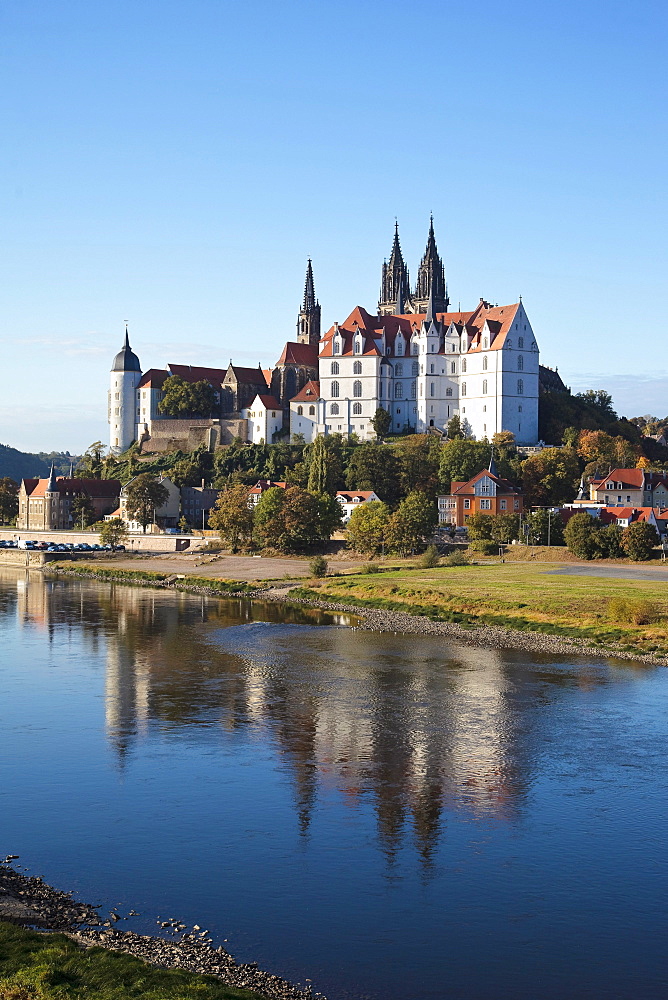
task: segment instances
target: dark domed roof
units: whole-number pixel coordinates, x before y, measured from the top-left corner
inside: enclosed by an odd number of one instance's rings
[[[129,371],[141,372],[140,361],[130,348],[128,334],[126,329],[125,342],[124,346],[115,357],[111,370],[116,372]]]

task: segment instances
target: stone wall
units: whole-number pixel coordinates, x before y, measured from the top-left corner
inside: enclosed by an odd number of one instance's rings
[[[10,549],[0,548],[0,565],[9,565],[19,567],[39,568],[48,562],[61,560],[69,557],[64,553],[51,553],[36,551],[17,549]]]
[[[143,535],[130,535],[126,544],[126,551],[153,552],[170,552],[199,549],[207,541],[201,537],[196,537],[173,535]],[[98,533],[90,531],[83,532],[67,531],[27,531],[14,528],[0,528],[0,539],[10,540],[25,539],[40,541],[77,544],[83,542],[95,544],[100,542]],[[0,549],[0,553],[16,551],[25,554],[25,550],[14,550]],[[43,553],[48,556],[58,558],[58,553]]]
[[[210,450],[230,444],[238,437],[245,441],[248,433],[246,420],[238,418],[216,420],[204,418],[190,420],[172,419],[153,420],[150,425],[150,434],[141,441],[141,453],[146,454],[163,453],[179,450],[186,452],[191,452],[203,446]]]

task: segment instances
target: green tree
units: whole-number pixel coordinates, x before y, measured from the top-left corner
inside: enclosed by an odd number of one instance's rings
[[[209,382],[202,380],[192,383],[188,382],[178,375],[174,375],[167,378],[163,385],[163,396],[158,406],[160,412],[172,417],[209,417],[216,406],[216,392]]]
[[[97,519],[97,514],[91,499],[85,492],[80,492],[73,500],[70,508],[73,519],[73,524],[82,529],[94,523]]]
[[[390,510],[386,503],[379,501],[370,501],[359,506],[353,512],[346,528],[346,537],[348,546],[362,554],[371,556],[380,554],[387,539],[390,520]]]
[[[372,426],[376,434],[377,438],[381,441],[389,432],[391,424],[391,416],[389,412],[382,407],[378,407],[371,421]]]
[[[492,540],[493,536],[493,519],[492,515],[479,511],[471,514],[466,522],[468,533],[468,538],[473,541],[484,540]]]
[[[509,544],[519,538],[519,515],[511,512],[495,514],[490,519],[492,523],[491,536],[493,540],[501,544]]]
[[[312,445],[309,454],[309,463],[308,490],[315,493],[323,494],[327,492],[328,484],[328,450],[326,444],[325,436],[318,435]]]
[[[388,531],[388,542],[392,549],[402,554],[415,551],[433,532],[439,519],[436,504],[426,493],[417,490],[411,492],[401,501],[396,510],[391,516]]]
[[[483,441],[467,440],[461,438],[446,441],[440,451],[440,458],[439,475],[442,486],[446,491],[450,490],[452,481],[466,482],[479,472],[487,468],[490,461],[490,445]]]
[[[111,545],[113,549],[122,544],[127,540],[128,533],[125,521],[118,516],[107,521],[101,526],[99,534],[100,542],[104,545]]]
[[[384,501],[392,505],[399,497],[399,461],[392,447],[372,441],[363,443],[352,452],[346,473],[346,487],[351,490],[373,490]]]
[[[461,439],[465,436],[462,430],[461,421],[459,416],[455,414],[450,419],[447,424],[447,437],[449,441]]]
[[[524,461],[522,468],[525,503],[531,506],[558,506],[573,499],[577,491],[580,475],[580,467],[577,454],[573,448],[547,448]]]
[[[93,478],[98,479],[103,478],[103,471],[106,447],[102,441],[95,441],[86,450],[74,474],[79,478]]]
[[[621,558],[626,554],[623,545],[623,529],[617,524],[611,524],[601,529],[598,535],[598,540],[602,553],[605,558]]]
[[[19,505],[18,498],[19,486],[11,477],[2,477],[0,480],[0,520],[3,525],[8,521],[12,520],[17,516]]]
[[[644,521],[634,521],[622,533],[622,543],[624,550],[632,561],[645,561],[651,558],[653,549],[659,543],[659,537],[655,528],[650,524]]]
[[[589,560],[601,557],[603,553],[599,540],[599,534],[601,530],[600,521],[585,512],[573,515],[566,524],[564,531],[564,539],[570,551],[580,558]]]
[[[130,520],[135,520],[141,524],[144,534],[148,525],[154,521],[156,510],[164,505],[169,498],[169,491],[152,473],[142,473],[130,482],[125,489],[127,500],[127,515]]]
[[[332,494],[324,493],[313,493],[315,504],[315,518],[313,524],[315,540],[321,543],[325,543],[329,541],[334,531],[341,527],[343,518],[343,510],[341,504]]]
[[[287,553],[302,553],[316,548],[329,539],[333,527],[340,522],[340,505],[332,496],[315,494],[296,486],[290,486],[285,489],[272,488],[264,492],[255,509],[255,528],[263,544]],[[335,503],[339,510],[334,509]]]
[[[217,501],[208,518],[209,525],[220,534],[221,540],[229,545],[233,552],[242,547],[248,547],[252,541],[254,522],[254,513],[250,498],[250,488],[242,483],[226,488],[219,496]]]
[[[561,546],[565,545],[564,538],[563,523],[559,511],[540,508],[527,515],[526,520],[529,525],[529,539],[533,544],[547,546],[548,544]]]
[[[426,494],[434,499],[438,493],[440,480],[439,473],[439,466],[441,447],[439,439],[433,435],[423,434],[406,436],[396,443],[395,448],[396,454],[400,464],[399,479],[402,494],[406,496],[413,491],[418,491]]]

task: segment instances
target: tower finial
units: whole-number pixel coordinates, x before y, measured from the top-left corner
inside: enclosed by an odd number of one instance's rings
[[[489,465],[488,471],[491,475],[498,476],[496,464],[494,456],[494,446],[492,445]]]

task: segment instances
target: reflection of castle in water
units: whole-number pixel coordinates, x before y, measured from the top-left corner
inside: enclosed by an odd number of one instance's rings
[[[91,647],[106,643],[105,715],[108,740],[121,761],[154,726],[172,738],[205,726],[207,741],[216,732],[270,735],[293,781],[300,829],[307,831],[318,795],[339,795],[354,808],[374,807],[381,845],[391,859],[404,844],[410,831],[425,864],[429,864],[447,808],[500,819],[516,814],[533,779],[535,731],[549,724],[549,704],[561,695],[564,670],[542,680],[539,698],[521,683],[521,654],[460,647],[442,654],[438,641],[341,629],[298,631],[251,622],[248,604],[82,582],[50,583],[32,575],[17,587],[17,609],[22,621],[39,628],[80,628]],[[592,672],[580,664],[577,675],[568,672],[569,683],[592,683]],[[285,609],[269,606],[265,617],[281,620]],[[294,621],[304,620],[305,612],[294,611]],[[246,619],[248,626],[228,627]]]

